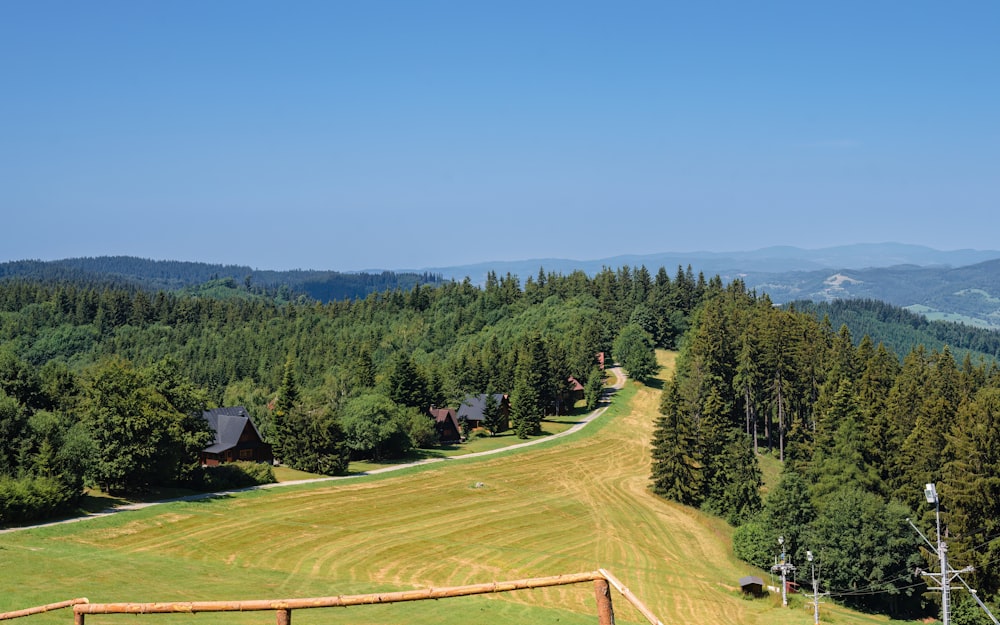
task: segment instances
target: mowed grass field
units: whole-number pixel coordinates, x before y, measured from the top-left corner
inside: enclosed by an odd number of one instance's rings
[[[292,598],[393,591],[507,580],[607,569],[623,581],[664,623],[807,624],[813,619],[798,597],[790,609],[780,609],[780,599],[743,600],[736,587],[739,576],[761,573],[734,558],[730,544],[731,529],[724,522],[653,496],[648,490],[650,462],[649,447],[660,391],[631,382],[615,398],[612,408],[582,432],[526,449],[480,459],[458,459],[381,475],[251,492],[199,502],[172,503],[85,521],[0,534],[0,612],[77,597],[88,597],[91,602],[145,602]],[[597,622],[592,585],[573,586],[392,605],[294,611],[294,624],[569,624]],[[273,624],[273,612],[251,613],[87,616],[87,625]],[[886,623],[887,619],[857,614],[824,603],[823,622]],[[613,590],[618,623],[641,623],[644,618]],[[29,625],[72,622],[72,613],[66,609],[17,621]],[[674,354],[659,353],[668,376]]]

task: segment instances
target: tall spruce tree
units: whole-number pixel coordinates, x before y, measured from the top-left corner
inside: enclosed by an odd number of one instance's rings
[[[274,438],[271,442],[275,455],[280,461],[286,457],[285,442],[295,436],[291,430],[295,425],[287,418],[299,400],[299,391],[294,362],[291,356],[288,356],[284,364],[281,381],[274,403],[272,426],[272,430]]]
[[[975,567],[974,578],[978,589],[988,596],[1000,591],[1000,573],[994,564],[1000,557],[1000,488],[1000,389],[992,388],[979,391],[974,399],[959,410],[947,439],[950,459],[943,471],[944,480],[941,489],[941,497],[946,506],[945,520],[948,531],[954,537],[949,544],[949,558],[962,566],[971,565]]]
[[[518,438],[526,439],[540,433],[540,428],[542,413],[540,406],[540,397],[536,387],[532,382],[532,375],[526,367],[519,365],[515,377],[515,382],[513,390],[510,395],[510,412],[513,429]]]
[[[681,402],[676,384],[668,382],[662,396],[660,407],[660,416],[656,421],[652,444],[652,456],[651,487],[654,493],[682,504],[694,506],[700,505],[703,499],[703,466],[698,456],[697,435],[693,425],[681,409]]]

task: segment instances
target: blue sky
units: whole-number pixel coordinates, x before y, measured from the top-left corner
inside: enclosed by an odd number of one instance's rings
[[[555,257],[585,259],[673,251],[730,251],[784,245],[812,248],[864,242],[898,241],[943,249],[1000,248],[1000,2],[851,2],[321,1],[9,1],[0,3],[0,260],[116,255],[248,265],[263,269],[423,268],[484,261]]]

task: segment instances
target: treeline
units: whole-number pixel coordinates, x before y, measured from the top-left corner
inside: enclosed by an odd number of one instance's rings
[[[923,316],[881,301],[866,299],[854,299],[825,302],[794,302],[787,305],[804,312],[808,312],[820,319],[828,317],[833,327],[847,326],[855,337],[869,336],[876,337],[895,353],[904,355],[921,344],[927,349],[940,351],[946,344],[957,358],[962,359],[969,351],[974,359],[981,354],[1000,360],[1000,332],[956,323],[929,320]]]
[[[857,607],[913,617],[927,615],[926,587],[913,572],[918,564],[932,570],[937,554],[921,553],[921,540],[905,520],[910,517],[925,531],[932,530],[934,510],[924,502],[924,484],[937,483],[944,526],[948,531],[949,558],[956,567],[976,566],[970,580],[985,598],[995,597],[1000,585],[997,563],[1000,541],[1000,373],[994,361],[974,361],[966,356],[959,365],[947,346],[934,352],[918,346],[901,359],[866,336],[856,344],[846,325],[835,332],[829,322],[793,309],[776,309],[766,297],[756,297],[738,282],[710,291],[697,311],[678,360],[676,378],[665,386],[653,444],[652,489],[662,496],[717,513],[738,527],[733,545],[741,558],[768,569],[776,557],[780,535],[793,562],[803,568],[807,549],[816,554],[824,588],[838,598]],[[761,500],[761,475],[755,453],[771,453],[784,462],[780,483]]]
[[[687,326],[688,315],[713,284],[680,267],[672,278],[663,268],[653,276],[644,268],[625,267],[596,275],[539,273],[521,282],[516,276],[490,274],[483,288],[466,281],[378,292],[359,299],[325,303],[298,300],[282,304],[263,298],[216,298],[172,292],[22,280],[0,281],[0,420],[4,457],[0,472],[23,492],[44,490],[32,480],[59,479],[56,490],[68,496],[38,512],[7,513],[0,521],[23,520],[72,505],[84,483],[127,492],[199,480],[195,453],[206,445],[200,412],[212,406],[245,406],[282,461],[307,470],[331,473],[344,472],[348,458],[389,458],[435,442],[434,425],[426,410],[432,405],[454,407],[469,394],[508,393],[511,422],[518,437],[537,435],[543,415],[561,411],[570,376],[599,389],[596,353],[612,353],[636,379],[655,373],[653,346],[674,347]]]
[[[255,270],[247,266],[213,264],[179,261],[155,260],[124,256],[79,258],[52,261],[25,260],[0,263],[0,281],[15,279],[52,282],[67,282],[82,286],[139,289],[152,293],[159,291],[173,291],[200,286],[206,283],[224,281],[244,288],[246,292],[285,301],[304,297],[324,302],[365,297],[369,294],[398,288],[407,291],[417,284],[432,285],[443,282],[440,276],[426,272],[362,272],[346,273],[334,271],[300,270],[285,271]]]

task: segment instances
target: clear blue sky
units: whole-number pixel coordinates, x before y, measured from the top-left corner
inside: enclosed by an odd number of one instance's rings
[[[8,0],[0,5],[0,260],[116,255],[250,265],[262,269],[424,268],[482,261],[554,257],[590,259],[628,253],[749,250],[777,244],[813,248],[852,243],[894,241],[943,249],[1000,248],[1000,1],[733,2],[436,1],[74,1]]]

